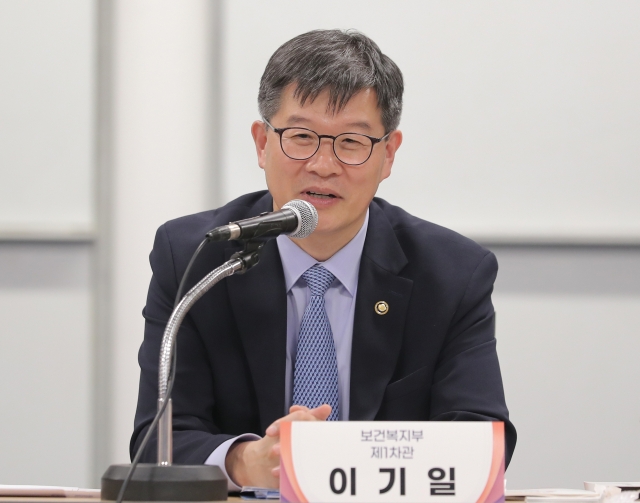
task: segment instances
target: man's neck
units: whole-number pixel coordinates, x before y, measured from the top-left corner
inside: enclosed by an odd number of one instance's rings
[[[341,230],[337,232],[325,233],[320,233],[314,232],[309,237],[302,239],[290,239],[299,247],[309,255],[318,261],[323,262],[327,260],[349,243],[361,229],[366,217],[366,213],[356,224],[349,228]]]

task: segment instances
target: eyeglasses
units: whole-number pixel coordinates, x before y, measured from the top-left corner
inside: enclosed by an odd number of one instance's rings
[[[305,160],[311,158],[319,150],[321,138],[328,138],[332,139],[334,155],[343,163],[349,165],[360,165],[364,163],[370,158],[374,145],[388,138],[390,132],[380,138],[357,133],[343,133],[337,136],[327,135],[321,135],[310,129],[297,127],[279,128],[273,127],[264,117],[262,121],[280,136],[280,143],[283,153],[288,157],[295,160]]]

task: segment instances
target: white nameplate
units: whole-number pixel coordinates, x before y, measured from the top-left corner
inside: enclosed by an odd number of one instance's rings
[[[504,426],[501,422],[290,422],[281,424],[280,501],[291,503],[372,502],[495,503],[504,502]]]

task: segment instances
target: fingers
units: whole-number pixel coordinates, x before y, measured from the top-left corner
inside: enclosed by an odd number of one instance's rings
[[[263,439],[235,444],[231,448],[228,453],[225,462],[227,472],[232,480],[240,486],[249,485],[263,487],[272,487],[277,488],[278,484],[277,477],[272,474],[272,470],[279,465],[280,449],[277,445],[277,439],[273,439],[268,437],[261,438]]]
[[[267,436],[271,437],[275,437],[279,435],[279,421],[281,420],[277,420],[268,427],[265,432]]]
[[[268,450],[262,451],[270,461],[272,463],[280,458],[281,450],[279,441],[280,427],[281,423],[285,421],[323,421],[327,419],[333,409],[327,403],[315,408],[311,408],[301,405],[294,405],[290,407],[289,414],[271,424],[266,431],[266,436],[262,440],[255,443],[258,444],[268,446]],[[280,469],[279,465],[275,466],[272,465],[268,472],[273,479],[279,479],[280,473]]]
[[[324,404],[312,409],[302,405],[292,405],[289,410],[290,414],[297,411],[307,411],[311,413],[318,419],[322,420],[326,420],[331,413],[332,409],[330,405]]]
[[[314,409],[311,409],[310,412],[317,420],[325,421],[330,415],[332,411],[332,407],[328,404],[324,404]]]
[[[326,403],[316,408],[310,410],[307,406],[297,405],[290,406],[290,413],[286,416],[277,420],[268,427],[266,431],[266,435],[272,437],[278,436],[280,431],[280,423],[284,421],[314,421],[319,420],[323,421],[327,419],[331,413],[332,407]]]
[[[300,411],[304,411],[309,412],[313,415],[318,419],[322,420],[326,420],[331,413],[332,408],[329,404],[324,404],[312,409],[302,405],[292,405],[289,410],[290,414],[294,412]]]

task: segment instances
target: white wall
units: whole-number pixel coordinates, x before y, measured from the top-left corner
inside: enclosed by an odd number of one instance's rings
[[[5,0],[0,3],[0,320],[0,483],[87,485],[91,475],[92,453],[92,300],[90,239],[94,228],[93,202],[95,93],[95,2],[82,0],[55,2],[43,0]]]
[[[103,2],[97,10],[95,2],[30,0],[0,2],[0,59],[3,73],[0,84],[0,315],[4,321],[0,339],[0,386],[3,413],[0,422],[0,483],[23,483],[95,486],[108,463],[129,461],[128,444],[133,425],[139,372],[136,358],[143,332],[142,310],[151,273],[148,260],[156,228],[166,220],[212,207],[213,103],[213,5],[205,0]],[[94,327],[94,304],[97,300],[98,320],[106,325]],[[96,101],[95,78],[101,74]],[[96,176],[96,158],[100,163],[100,176]],[[98,44],[102,60],[95,61]],[[98,207],[97,227],[93,210]]]
[[[637,328],[640,324],[640,296],[594,296],[534,293],[514,295],[496,295],[494,300],[498,314],[497,337],[505,388],[512,419],[518,430],[518,444],[507,477],[509,487],[580,487],[583,481],[637,480],[637,455],[640,444],[640,402],[637,391],[640,373],[636,360],[640,345]]]
[[[112,331],[113,365],[110,372],[113,402],[112,407],[111,462],[129,462],[128,444],[132,432],[139,376],[136,354],[142,341],[144,322],[140,312],[144,306],[151,273],[148,260],[156,230],[165,221],[186,214],[206,209],[210,206],[211,136],[211,98],[212,66],[211,27],[213,11],[206,0],[177,1],[165,0],[120,0],[115,3],[113,41],[113,152],[111,208],[112,288],[113,327]]]
[[[0,335],[0,484],[39,484],[86,485],[90,478],[92,455],[91,449],[92,339],[90,267],[91,251],[87,244],[43,243],[6,243],[0,243],[0,317],[2,324]]]
[[[507,400],[512,419],[518,430],[518,444],[507,474],[508,487],[580,487],[584,480],[637,480],[637,453],[640,446],[640,398],[637,393],[640,371],[634,357],[640,352],[640,250],[636,248],[606,247],[557,247],[492,246],[501,266],[493,299],[497,313],[496,335]]]
[[[74,0],[66,2],[52,2],[45,0],[4,0],[0,5],[0,127],[0,234],[25,237],[48,235],[63,237],[70,234],[87,235],[93,230],[93,190],[95,50],[95,5],[93,1]]]

